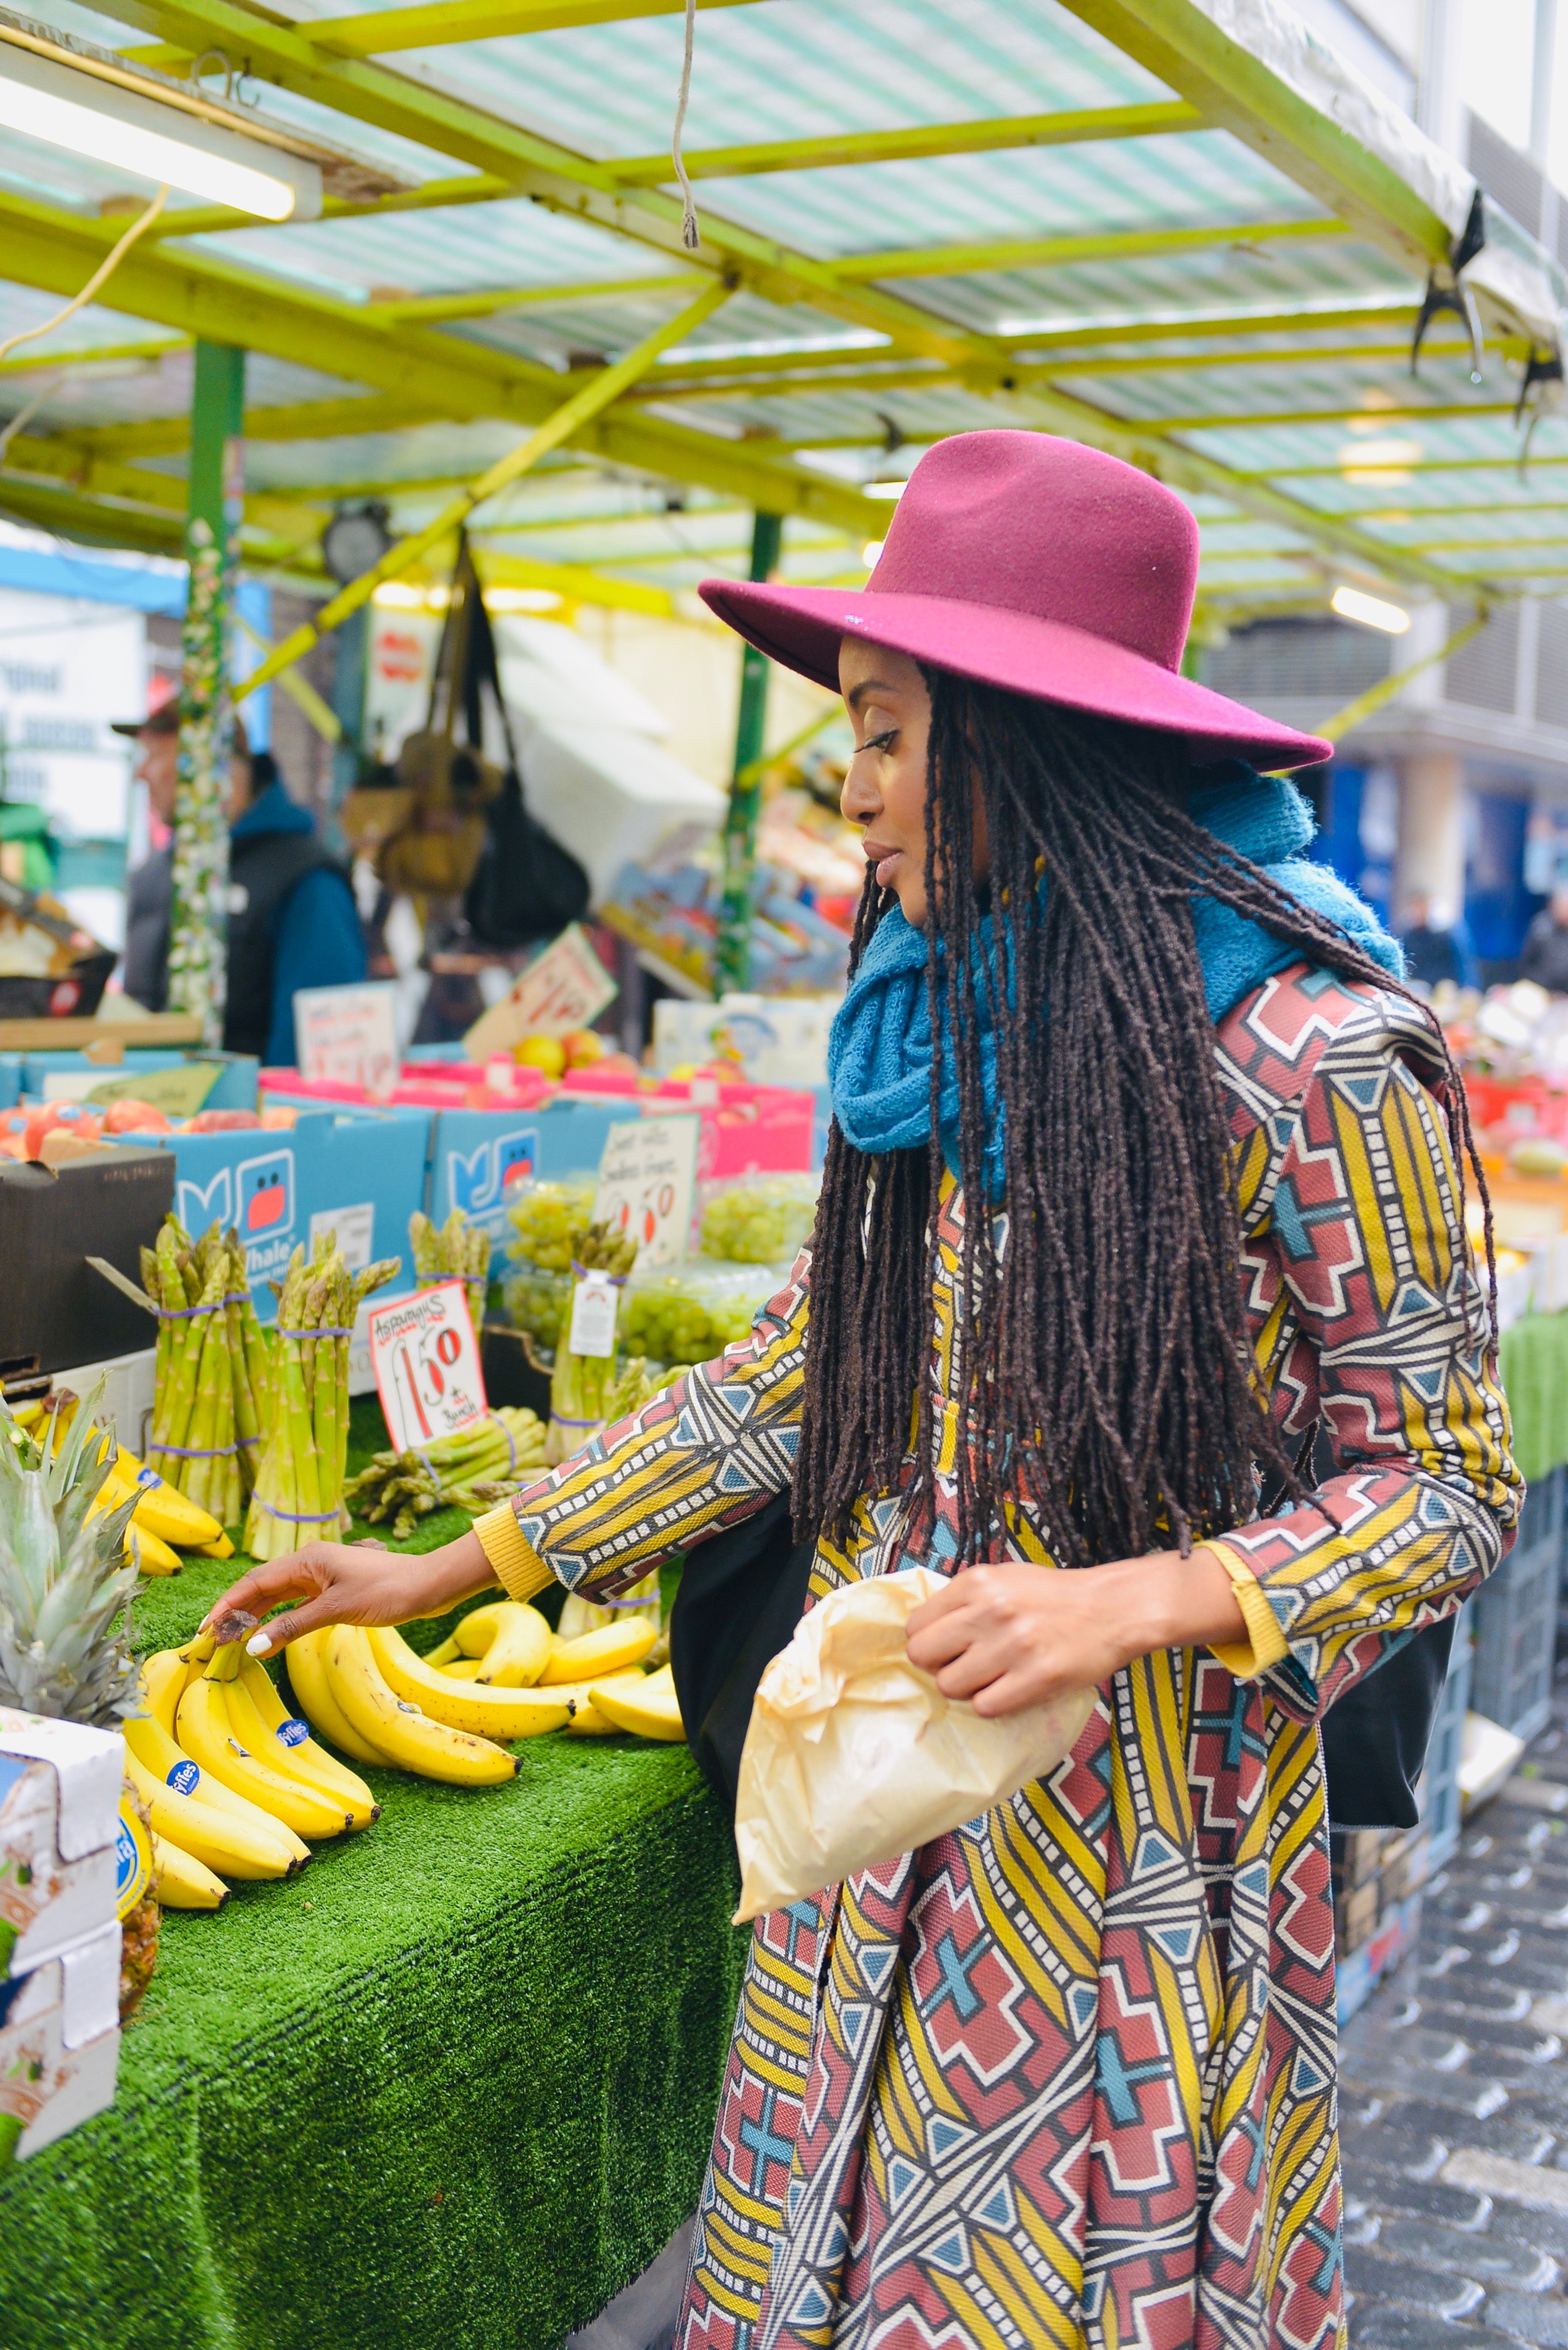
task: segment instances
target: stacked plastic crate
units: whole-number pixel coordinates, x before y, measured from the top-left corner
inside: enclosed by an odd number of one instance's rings
[[[117,1915],[123,1876],[139,1866],[135,1845],[119,1820],[124,1745],[120,1735],[0,1709],[0,2168],[38,2151],[113,2101],[119,2044],[119,1996],[121,1935]]]
[[[1530,1487],[1514,1547],[1481,1588],[1474,1604],[1476,1649],[1470,1704],[1476,1712],[1528,1741],[1542,1731],[1550,1718],[1563,1544],[1563,1470],[1560,1467]]]

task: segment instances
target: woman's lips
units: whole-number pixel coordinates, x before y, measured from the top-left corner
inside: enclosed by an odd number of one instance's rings
[[[877,879],[880,888],[891,887],[893,876],[903,852],[874,841],[867,841],[863,845],[867,860],[874,865]]]

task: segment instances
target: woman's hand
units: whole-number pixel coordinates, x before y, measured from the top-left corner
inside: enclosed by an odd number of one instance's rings
[[[301,1601],[289,1613],[265,1625],[248,1644],[253,1654],[273,1654],[299,1635],[336,1623],[385,1627],[446,1611],[463,1598],[495,1583],[495,1574],[476,1535],[472,1533],[422,1556],[391,1553],[379,1545],[312,1542],[299,1551],[251,1569],[222,1596],[205,1619],[209,1625],[235,1609],[261,1618],[281,1601]]]
[[[977,1566],[960,1573],[909,1617],[906,1647],[912,1663],[933,1674],[944,1696],[971,1700],[981,1715],[1004,1715],[1071,1690],[1104,1684],[1120,1667],[1155,1649],[1247,1640],[1246,1624],[1223,1563],[1201,1545],[1187,1559],[1168,1552],[1066,1573],[1027,1564]]]

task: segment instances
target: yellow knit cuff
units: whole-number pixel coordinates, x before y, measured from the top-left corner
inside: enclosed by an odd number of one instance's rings
[[[1243,1681],[1255,1679],[1282,1659],[1288,1654],[1288,1643],[1274,1613],[1248,1564],[1224,1544],[1211,1541],[1203,1545],[1226,1567],[1249,1634],[1245,1643],[1210,1643],[1211,1653],[1233,1677]]]
[[[505,1503],[474,1521],[473,1529],[496,1575],[512,1598],[524,1602],[547,1588],[555,1579],[550,1570],[524,1538],[510,1504]]]

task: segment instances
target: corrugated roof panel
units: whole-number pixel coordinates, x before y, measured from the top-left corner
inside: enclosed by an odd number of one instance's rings
[[[1168,95],[1153,76],[1049,0],[1021,9],[1000,0],[857,0],[851,10],[834,0],[759,0],[758,5],[703,12],[698,20],[686,140],[691,148],[1145,101]],[[396,66],[593,154],[645,155],[667,149],[674,120],[684,36],[678,16],[402,54]]]
[[[397,286],[415,294],[514,285],[534,286],[669,274],[670,264],[599,229],[521,199],[451,209],[327,220],[282,228],[260,227],[179,241],[234,265],[259,268],[350,300],[365,298],[375,286]]]

